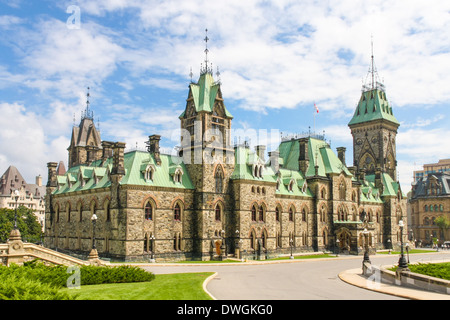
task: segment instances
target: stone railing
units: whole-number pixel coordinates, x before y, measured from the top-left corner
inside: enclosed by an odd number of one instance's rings
[[[98,258],[98,255],[90,255],[87,260],[82,260],[32,243],[24,243],[21,239],[19,230],[13,230],[7,243],[0,243],[0,265],[9,265],[13,264],[21,265],[25,262],[37,259],[41,260],[45,263],[71,266],[72,265],[77,265],[102,264]]]
[[[450,281],[425,275],[414,273],[408,270],[403,270],[399,269],[395,272],[388,269],[388,266],[380,267],[367,263],[363,263],[363,274],[368,277],[372,277],[375,275],[381,282],[394,285],[419,289],[441,293],[450,295]]]

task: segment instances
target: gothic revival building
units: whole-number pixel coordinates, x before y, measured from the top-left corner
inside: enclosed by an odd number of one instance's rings
[[[82,118],[80,125],[73,129],[69,155],[69,168],[63,176],[56,173],[56,163],[48,163],[45,246],[87,254],[92,247],[94,231],[91,219],[94,213],[98,218],[95,227],[95,244],[100,256],[124,260],[144,260],[153,256],[157,260],[196,259],[207,260],[227,256],[261,259],[289,253],[340,249],[351,254],[361,254],[366,238],[372,250],[385,248],[400,239],[399,219],[406,220],[406,203],[396,176],[396,136],[399,123],[394,116],[383,86],[374,82],[368,87],[364,87],[359,103],[349,124],[353,138],[354,166],[346,167],[345,148],[338,148],[336,155],[321,135],[315,135],[284,139],[276,150],[266,153],[265,146],[257,146],[253,151],[246,143],[231,145],[230,130],[233,117],[226,106],[221,91],[221,83],[214,80],[211,69],[205,65],[197,82],[189,85],[185,111],[179,116],[181,131],[179,155],[175,156],[161,153],[159,145],[160,135],[149,135],[147,152],[137,150],[124,153],[125,143],[102,141],[89,114]]]

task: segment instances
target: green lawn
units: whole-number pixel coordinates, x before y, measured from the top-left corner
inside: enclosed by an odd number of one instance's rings
[[[154,280],[150,282],[127,283],[92,285],[85,285],[78,289],[62,289],[78,296],[78,299],[85,300],[211,300],[211,297],[203,290],[202,285],[206,278],[214,273],[184,273],[182,274],[168,274],[156,275]]]

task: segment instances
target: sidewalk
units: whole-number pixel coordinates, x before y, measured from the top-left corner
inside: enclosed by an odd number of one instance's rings
[[[383,293],[405,298],[415,300],[450,300],[450,295],[436,293],[428,291],[416,289],[408,288],[400,286],[391,285],[384,283],[374,283],[373,281],[367,280],[367,278],[362,275],[362,269],[360,268],[353,269],[344,271],[339,274],[339,278],[345,282],[358,287]]]

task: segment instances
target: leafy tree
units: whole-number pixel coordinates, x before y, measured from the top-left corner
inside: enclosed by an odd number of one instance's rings
[[[17,226],[21,234],[23,240],[30,242],[39,242],[41,235],[41,226],[38,221],[32,210],[22,206],[17,209]],[[15,209],[0,208],[0,242],[6,242],[8,239],[11,231],[14,227],[14,221]]]
[[[435,219],[435,222],[438,227],[439,227],[442,232],[442,233],[444,236],[444,242],[445,240],[445,231],[450,228],[450,220],[448,219],[444,216],[439,216],[439,217]]]

